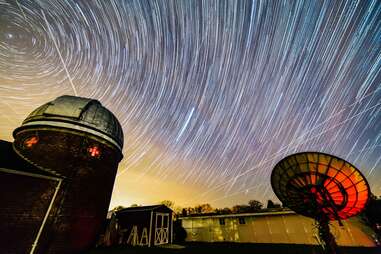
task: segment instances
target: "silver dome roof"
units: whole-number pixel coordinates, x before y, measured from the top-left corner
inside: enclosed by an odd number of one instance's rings
[[[115,145],[121,152],[123,147],[123,130],[117,118],[97,100],[87,98],[65,95],[58,97],[53,101],[47,103],[39,107],[30,114],[23,122],[21,127],[17,128],[14,132],[14,134],[21,130],[29,127],[42,126],[49,126],[61,128],[71,129],[88,133],[101,138]]]

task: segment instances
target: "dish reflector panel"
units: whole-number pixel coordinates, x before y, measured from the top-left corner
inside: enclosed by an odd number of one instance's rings
[[[363,210],[368,202],[370,194],[369,186],[365,178],[358,169],[344,160],[334,156],[317,152],[305,152],[288,156],[279,162],[274,168],[271,177],[272,188],[277,196],[283,203],[286,206],[300,214],[317,219],[325,216],[331,220],[340,220],[349,218],[358,214]]]

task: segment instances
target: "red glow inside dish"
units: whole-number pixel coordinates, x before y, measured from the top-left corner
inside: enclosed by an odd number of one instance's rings
[[[272,175],[272,186],[278,198],[296,212],[315,218],[323,213],[331,220],[344,219],[357,215],[363,210],[367,204],[370,193],[369,186],[361,172],[352,165],[344,160],[334,156],[317,152],[306,152],[288,156],[277,164],[274,169]]]

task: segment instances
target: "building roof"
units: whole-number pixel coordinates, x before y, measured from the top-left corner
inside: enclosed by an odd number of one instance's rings
[[[179,219],[183,220],[196,219],[217,218],[226,218],[245,217],[249,217],[268,216],[275,216],[284,215],[297,214],[293,211],[289,210],[286,210],[282,211],[265,212],[249,213],[229,214],[212,214],[206,215],[204,214],[192,216],[179,217]]]
[[[93,99],[65,95],[59,97],[54,100],[43,105],[34,110],[23,122],[21,127],[17,128],[14,132],[14,134],[23,129],[36,126],[47,126],[59,128],[64,128],[87,133],[107,141],[122,151],[123,145],[123,131],[119,122],[115,116],[98,101]]]
[[[126,208],[116,211],[117,214],[129,212],[146,211],[153,211],[159,209],[166,209],[170,211],[173,211],[170,208],[162,204],[158,204],[160,205],[141,206],[131,207]]]

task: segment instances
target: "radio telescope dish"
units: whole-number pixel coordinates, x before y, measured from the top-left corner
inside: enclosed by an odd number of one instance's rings
[[[344,160],[334,156],[317,152],[304,152],[291,155],[277,163],[272,172],[271,179],[271,183],[273,190],[284,206],[288,207],[298,213],[313,218],[317,221],[320,243],[325,253],[330,254],[336,254],[337,245],[335,241],[335,237],[331,234],[329,226],[329,221],[336,220],[342,225],[341,221],[360,213],[365,209],[370,197],[370,191],[369,186],[365,178],[357,168]]]
[[[343,220],[358,214],[363,210],[368,202],[370,195],[369,186],[365,178],[357,168],[344,160],[334,156],[317,152],[304,152],[291,155],[280,161],[274,168],[271,177],[272,188],[277,196],[283,203],[286,206],[300,214],[317,219],[325,217],[329,220]]]

